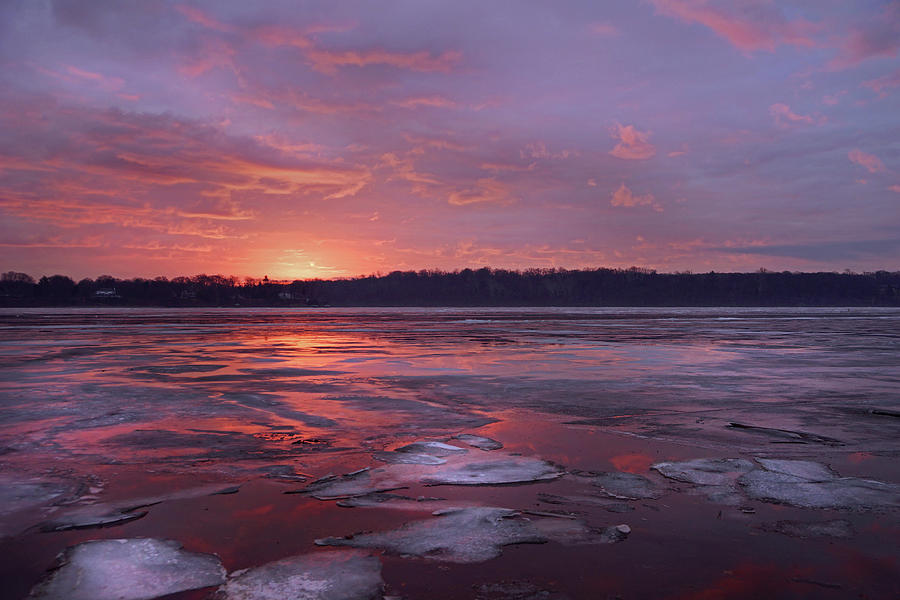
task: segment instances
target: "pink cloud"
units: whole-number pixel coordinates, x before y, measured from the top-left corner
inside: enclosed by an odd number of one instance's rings
[[[638,131],[633,125],[624,126],[617,123],[614,130],[611,132],[611,136],[619,141],[609,154],[621,159],[637,160],[648,159],[655,155],[656,149],[648,140],[651,133]]]
[[[900,87],[900,68],[892,73],[890,73],[881,77],[863,82],[864,86],[869,88],[883,97],[887,95],[887,91],[895,88]]]
[[[263,44],[271,46],[291,46],[303,49],[310,48],[314,45],[305,33],[290,28],[278,26],[266,26],[253,29],[250,35],[257,41]]]
[[[223,40],[216,37],[202,36],[200,40],[198,51],[190,55],[184,57],[178,71],[183,75],[193,78],[197,77],[211,70],[218,68],[225,68],[237,72],[234,63],[235,49]]]
[[[652,194],[638,195],[634,194],[623,182],[620,186],[611,196],[610,204],[613,206],[622,207],[652,206],[657,212],[662,212],[662,206],[656,202],[655,198]]]
[[[898,193],[900,193],[900,184],[894,184],[896,185],[892,185],[887,188],[891,191]]]
[[[396,105],[405,108],[417,108],[421,107],[440,108],[457,108],[458,104],[452,100],[437,95],[431,96],[422,96],[409,98],[392,102]]]
[[[382,65],[422,72],[448,72],[460,61],[462,54],[457,51],[446,51],[436,56],[426,51],[412,52],[395,52],[380,48],[361,50],[332,50],[316,46],[309,33],[328,31],[348,31],[348,26],[312,25],[304,31],[293,28],[275,25],[247,29],[243,31],[245,37],[270,46],[292,46],[300,49],[315,70],[331,75],[340,67],[364,67],[374,65]],[[215,67],[231,63],[231,58],[236,50],[219,39],[220,52],[205,52],[203,56],[182,69],[188,75],[195,76]],[[194,7],[179,6],[175,8],[190,21],[210,30],[222,33],[235,33],[240,31],[237,27],[222,22]],[[207,48],[214,43],[206,41]]]
[[[815,25],[803,20],[789,21],[780,10],[767,3],[727,2],[712,2],[708,0],[651,0],[658,13],[675,18],[688,23],[696,23],[707,27],[739,49],[746,52],[762,50],[773,51],[779,45],[791,45],[809,47],[816,45],[811,35],[818,29]]]
[[[618,35],[618,28],[607,22],[596,22],[589,25],[589,30],[594,34],[601,36],[613,36]]]
[[[885,165],[877,156],[863,152],[859,149],[853,149],[848,154],[848,158],[853,162],[863,167],[871,173],[881,172],[885,170]]]
[[[381,65],[421,72],[448,72],[460,61],[462,54],[457,51],[448,51],[436,56],[426,51],[408,53],[391,51],[383,49],[337,51],[321,49],[306,51],[306,57],[311,63],[314,69],[327,74],[331,74],[341,67],[362,67],[374,65]]]
[[[124,80],[117,77],[108,77],[98,73],[88,71],[72,66],[67,66],[66,70],[71,74],[77,77],[95,82],[104,88],[112,91],[116,91],[120,89],[124,86]]]
[[[795,124],[803,124],[812,125],[822,121],[820,116],[819,120],[811,116],[794,113],[787,104],[777,103],[770,106],[769,111],[774,118],[777,125],[782,127],[786,127]]]
[[[882,13],[878,15],[874,15],[866,21],[853,27],[850,31],[840,42],[840,53],[827,65],[833,69],[841,69],[855,66],[864,61],[874,58],[894,58],[900,51],[900,3],[894,2],[887,5]]]
[[[190,21],[203,27],[217,31],[224,32],[233,32],[235,28],[216,19],[207,13],[194,7],[183,5],[179,5],[174,8]]]

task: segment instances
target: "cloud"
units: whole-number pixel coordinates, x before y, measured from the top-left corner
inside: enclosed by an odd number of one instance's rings
[[[427,51],[401,52],[380,48],[337,50],[323,47],[317,44],[310,34],[324,31],[341,32],[349,30],[346,26],[311,25],[304,30],[281,25],[268,25],[242,28],[225,23],[194,7],[176,6],[177,10],[191,22],[216,33],[242,36],[246,40],[252,40],[268,46],[287,46],[300,49],[307,61],[314,70],[327,74],[335,74],[341,67],[364,67],[376,65],[387,66],[421,72],[448,72],[463,58],[460,51],[451,50],[435,55]],[[205,52],[182,69],[189,76],[196,76],[216,66],[230,65],[237,46],[232,40],[226,42],[223,37],[217,39],[205,38]]]
[[[892,185],[887,188],[891,191],[898,193],[900,193],[900,184],[894,184],[896,185]]]
[[[867,60],[875,58],[894,58],[900,51],[900,2],[891,2],[886,4],[884,10],[878,15],[872,15],[861,23],[852,24],[848,33],[844,35],[840,43],[840,49],[838,55],[827,65],[833,69],[841,69],[855,66]]]
[[[763,50],[774,51],[778,45],[792,45],[806,47],[811,47],[817,45],[812,37],[817,29],[815,25],[803,20],[788,20],[779,8],[767,2],[742,2],[699,0],[651,0],[657,13],[678,19],[687,23],[695,23],[705,26],[740,50],[747,52]]]
[[[270,46],[288,46],[303,49],[307,49],[313,47],[313,43],[307,34],[296,29],[282,26],[261,26],[253,29],[249,32],[249,36],[262,44]]]
[[[457,206],[462,206],[479,203],[509,204],[515,201],[510,189],[507,185],[493,178],[481,178],[476,181],[475,185],[465,189],[451,192],[448,198],[448,203]]]
[[[776,124],[781,127],[789,127],[796,124],[801,124],[812,125],[824,122],[824,117],[816,117],[794,113],[787,104],[779,103],[771,105],[769,109],[770,114],[774,117]]]
[[[660,204],[656,202],[655,197],[650,193],[643,195],[635,195],[623,182],[617,190],[612,193],[610,202],[611,206],[622,207],[652,206],[657,212],[662,212],[663,208]]]
[[[856,260],[877,257],[882,258],[896,254],[900,249],[900,239],[882,239],[878,240],[859,240],[827,242],[815,242],[804,244],[786,244],[710,247],[714,251],[739,254],[749,254],[796,258],[818,261]]]
[[[178,69],[181,74],[190,78],[195,78],[217,68],[223,68],[237,73],[238,71],[234,61],[236,54],[235,48],[224,40],[217,37],[202,35],[197,38],[195,48],[190,52],[181,57],[182,62]]]
[[[545,143],[540,141],[525,144],[524,148],[520,149],[519,154],[522,159],[534,158],[535,159],[566,159],[572,156],[577,156],[578,152],[566,149],[556,152],[551,152]]]
[[[388,167],[393,170],[393,174],[388,177],[387,181],[398,180],[403,180],[415,184],[415,190],[420,194],[425,193],[426,188],[422,185],[439,185],[440,183],[434,176],[428,173],[418,172],[415,167],[414,160],[408,157],[402,158],[393,153],[386,153],[381,156],[380,166]]]
[[[857,148],[852,150],[848,154],[848,158],[853,162],[863,167],[871,173],[876,173],[885,170],[885,165],[877,156],[866,153]]]
[[[231,223],[253,221],[259,213],[244,206],[240,198],[267,197],[338,199],[354,195],[369,183],[372,174],[365,168],[303,156],[266,143],[265,139],[228,136],[212,125],[165,115],[152,115],[113,110],[59,107],[40,122],[16,117],[23,109],[7,105],[7,113],[0,121],[18,155],[14,160],[0,159],[0,188],[4,191],[0,209],[35,223],[42,222],[66,228],[108,224],[124,227],[152,229],[174,235],[190,235],[216,239],[241,237],[231,229]],[[38,165],[40,170],[25,168],[30,164]]]
[[[328,74],[333,74],[341,67],[364,67],[374,65],[380,65],[422,72],[448,72],[461,60],[462,54],[457,51],[447,51],[436,56],[426,51],[413,52],[409,53],[401,52],[394,52],[383,49],[337,51],[322,49],[312,49],[305,52],[306,57],[315,70]]]
[[[95,82],[102,87],[110,91],[119,91],[124,85],[124,80],[117,77],[108,77],[101,74],[81,69],[70,65],[66,67],[67,72],[77,77]]]
[[[589,25],[589,30],[594,34],[605,37],[618,35],[618,28],[607,22],[594,22]]]
[[[207,13],[195,7],[183,5],[178,5],[174,8],[190,21],[203,27],[221,32],[234,32],[235,28],[218,20]]]
[[[636,160],[648,159],[655,155],[656,149],[648,140],[651,133],[638,131],[633,125],[624,126],[617,123],[615,127],[611,132],[611,136],[619,141],[609,154],[621,159]]]
[[[436,95],[430,96],[421,96],[408,98],[401,100],[393,101],[392,104],[405,108],[415,109],[420,107],[439,108],[446,108],[451,109],[460,106],[455,102],[445,97]]]
[[[869,88],[875,92],[881,97],[887,96],[887,91],[895,88],[900,87],[900,69],[899,69],[891,73],[875,79],[865,81],[862,85]]]

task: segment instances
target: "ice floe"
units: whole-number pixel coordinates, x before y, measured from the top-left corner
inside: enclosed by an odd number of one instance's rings
[[[45,517],[42,516],[34,517],[50,506],[73,501],[82,494],[87,491],[87,487],[76,482],[71,482],[29,477],[18,478],[13,475],[0,475],[0,537],[17,533]]]
[[[298,492],[309,495],[320,500],[332,500],[363,496],[378,492],[384,492],[406,488],[407,484],[385,469],[361,469],[361,470],[339,476],[327,476],[314,481]]]
[[[679,462],[666,462],[654,464],[651,468],[657,471],[666,477],[677,481],[699,485],[720,486],[732,483],[736,477],[753,469],[754,465],[751,461],[744,459],[696,459]]]
[[[179,542],[149,538],[91,540],[68,549],[57,558],[58,566],[30,591],[29,600],[141,600],[150,599],[182,591],[218,585],[225,581],[225,571],[217,556],[184,551]]]
[[[230,575],[226,583],[218,589],[217,598],[224,600],[371,600],[381,597],[383,585],[380,560],[357,551],[331,550],[290,557],[253,568],[237,571]]]
[[[764,469],[757,469],[742,476],[738,481],[743,490],[750,498],[768,502],[781,503],[804,508],[841,508],[863,510],[876,507],[900,506],[900,486],[877,481],[832,475],[830,479],[813,478],[787,474],[783,472]]]
[[[449,456],[468,452],[467,449],[453,445],[435,441],[417,441],[395,449],[395,452],[429,455],[439,457]]]
[[[473,447],[487,451],[497,450],[503,448],[503,444],[496,440],[489,438],[472,434],[457,434],[454,438]]]
[[[579,520],[560,515],[541,517],[525,517],[519,511],[497,507],[455,507],[433,512],[434,518],[410,522],[395,530],[370,533],[361,533],[345,537],[331,537],[316,540],[316,544],[326,546],[349,546],[359,548],[377,548],[396,554],[421,557],[431,560],[460,563],[482,562],[500,555],[503,545],[557,541],[568,544],[591,544],[610,543],[623,540],[631,531],[627,524],[599,529],[591,528]]]
[[[40,524],[40,531],[50,532],[99,527],[105,527],[122,524],[139,519],[147,515],[148,511],[135,510],[127,511],[114,507],[97,505],[75,510]]]
[[[449,465],[439,468],[432,473],[421,479],[422,483],[433,485],[491,485],[542,481],[555,479],[563,475],[563,471],[550,463],[539,459],[523,457],[510,457],[503,459],[467,463],[459,466]]]
[[[805,508],[838,508],[862,510],[878,507],[900,506],[900,486],[873,480],[850,477],[841,477],[825,465],[811,461],[799,460],[756,458],[755,463],[745,459],[698,459],[680,462],[659,463],[651,467],[670,479],[700,486],[699,491],[715,501],[734,504],[739,493],[756,500],[790,505]]]
[[[455,508],[435,512],[435,518],[407,523],[399,529],[383,532],[357,534],[346,537],[332,537],[316,540],[316,544],[326,546],[348,546],[360,548],[379,548],[395,554],[410,555],[448,562],[463,563],[482,562],[500,555],[502,546],[513,544],[546,542],[547,538],[515,510],[493,507],[477,507],[473,508]]]
[[[446,464],[446,459],[428,454],[421,454],[409,452],[389,451],[379,451],[373,453],[373,458],[382,462],[393,464],[410,464],[435,465]]]
[[[574,473],[580,477],[586,478],[595,486],[599,488],[601,493],[611,498],[623,500],[633,500],[658,498],[661,494],[659,487],[647,478],[637,474],[622,472],[598,472],[580,471]]]

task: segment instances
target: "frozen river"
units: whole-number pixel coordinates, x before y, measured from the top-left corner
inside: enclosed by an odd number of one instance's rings
[[[235,587],[234,571],[316,552],[334,569],[347,557],[345,571],[370,574],[347,598],[384,594],[404,598],[793,598],[900,597],[900,466],[900,309],[549,309],[3,309],[0,313],[0,450],[0,595],[21,599],[41,579],[34,597],[59,598],[45,572],[64,548],[90,540],[152,538],[178,541],[187,553],[215,554]],[[204,598],[217,588],[222,574],[181,587],[166,598]]]

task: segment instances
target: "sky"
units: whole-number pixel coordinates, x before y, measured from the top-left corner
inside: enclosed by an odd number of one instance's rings
[[[900,1],[828,0],[441,1],[7,0],[0,3],[0,269],[43,275],[147,277],[204,273],[284,279],[345,276],[419,269],[644,267],[665,271],[845,271],[900,270]]]

